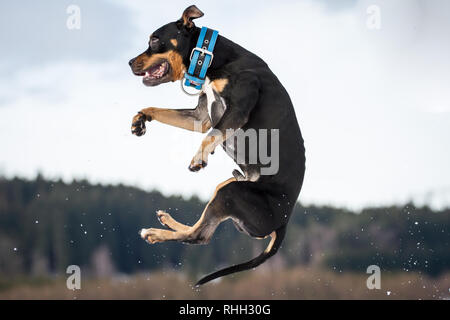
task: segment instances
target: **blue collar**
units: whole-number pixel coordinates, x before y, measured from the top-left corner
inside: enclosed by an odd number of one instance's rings
[[[211,65],[214,57],[213,51],[218,37],[219,32],[206,27],[202,27],[197,43],[196,47],[192,50],[190,58],[190,64],[189,69],[185,72],[184,77],[184,85],[189,87],[193,87],[198,90],[201,90],[206,78],[206,73],[208,69]]]

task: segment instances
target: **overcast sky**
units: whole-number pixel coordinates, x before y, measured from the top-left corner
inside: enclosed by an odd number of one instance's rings
[[[412,199],[420,204],[430,200],[435,206],[450,205],[450,1],[394,0],[305,1],[229,1],[225,2],[195,1],[196,5],[206,14],[195,23],[210,27],[262,57],[280,79],[290,93],[305,140],[307,153],[307,171],[300,199],[303,203],[328,204],[358,208],[363,206],[401,203]],[[147,189],[157,188],[165,194],[199,195],[207,200],[218,183],[230,177],[235,166],[222,150],[211,156],[207,168],[196,174],[187,169],[203,135],[151,122],[144,137],[138,138],[130,134],[131,117],[141,108],[151,106],[178,108],[195,107],[196,99],[183,95],[177,82],[149,89],[132,75],[127,64],[128,60],[145,50],[149,35],[161,25],[178,19],[191,1],[76,1],[1,1],[0,13],[0,175],[33,177],[39,172],[50,178],[86,178],[93,182],[130,184]],[[81,10],[81,30],[70,30],[66,27],[67,7],[75,3]],[[367,28],[369,5],[379,6],[381,17],[380,29]]]

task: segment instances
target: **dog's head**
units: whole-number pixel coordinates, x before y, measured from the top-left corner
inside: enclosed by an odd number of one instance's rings
[[[190,53],[196,42],[196,28],[192,20],[203,16],[203,13],[194,4],[184,11],[182,17],[178,21],[167,24],[157,30],[150,35],[149,46],[146,51],[129,61],[129,64],[134,74],[143,77],[143,83],[147,86],[155,86],[163,83],[182,79],[186,66],[189,62]]]

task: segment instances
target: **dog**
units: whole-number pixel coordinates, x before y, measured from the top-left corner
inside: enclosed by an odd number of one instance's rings
[[[200,93],[197,107],[193,109],[167,109],[151,107],[141,110],[133,117],[131,129],[134,135],[141,136],[146,133],[146,122],[157,121],[173,126],[203,133],[208,132],[189,165],[189,170],[195,172],[207,166],[209,156],[219,144],[238,165],[242,172],[233,170],[233,177],[219,184],[198,221],[192,226],[183,225],[164,211],[157,211],[158,220],[169,229],[143,228],[138,234],[149,243],[176,241],[193,244],[208,244],[218,224],[231,218],[238,230],[258,239],[272,237],[267,247],[259,256],[249,261],[223,269],[206,276],[197,282],[198,286],[222,276],[256,267],[275,254],[283,241],[289,219],[302,187],[305,170],[305,151],[304,142],[290,97],[284,87],[262,59],[219,34],[216,42],[213,58]],[[155,86],[172,81],[182,81],[201,30],[192,21],[205,15],[194,5],[184,10],[181,19],[161,27],[150,36],[148,50],[129,61],[133,74],[142,77],[145,86]],[[265,164],[259,158],[255,161],[237,161],[235,139],[227,132],[231,130],[278,130],[278,171],[273,174],[261,174]],[[248,151],[252,146],[246,145],[244,151]],[[276,149],[273,145],[269,147],[272,151]],[[281,47],[287,44],[279,43]]]

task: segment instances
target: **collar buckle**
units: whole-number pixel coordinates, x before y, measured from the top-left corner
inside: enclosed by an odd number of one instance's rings
[[[210,56],[210,59],[208,67],[210,67],[212,63],[214,56],[214,54],[210,51],[209,51],[205,48],[204,47],[202,48],[195,47],[191,52],[190,59],[192,61],[193,56],[196,51],[200,52],[201,56],[208,55]]]

